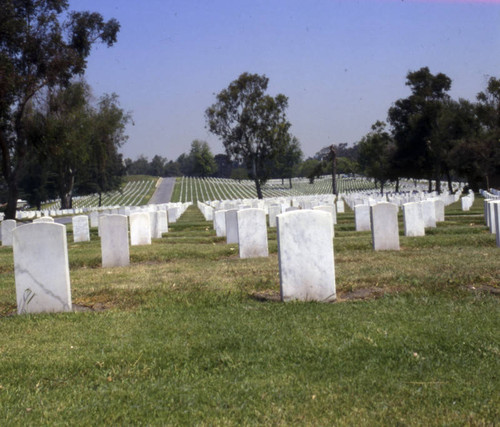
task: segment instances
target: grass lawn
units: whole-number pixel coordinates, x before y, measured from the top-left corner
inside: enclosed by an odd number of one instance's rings
[[[462,213],[457,203],[446,209],[446,221],[420,238],[401,237],[401,251],[373,252],[370,233],[354,231],[353,213],[340,214],[334,241],[338,303],[278,303],[279,286],[276,229],[269,229],[270,257],[261,259],[239,260],[237,245],[227,245],[192,206],[162,239],[154,240],[151,246],[131,247],[131,267],[101,269],[98,233],[93,229],[91,242],[73,244],[69,226],[68,242],[73,303],[80,311],[74,313],[13,316],[16,310],[12,250],[0,247],[0,419],[3,425],[136,425],[193,424],[216,425],[256,424],[307,425],[492,425],[500,423],[500,250],[484,225],[480,198],[469,213]]]

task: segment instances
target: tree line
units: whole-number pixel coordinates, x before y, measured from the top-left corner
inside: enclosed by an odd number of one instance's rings
[[[116,41],[120,26],[115,19],[105,21],[99,13],[69,11],[68,0],[1,0],[0,15],[0,162],[3,180],[0,189],[7,200],[5,210],[6,218],[15,219],[17,201],[21,190],[30,197],[32,203],[39,206],[41,200],[53,194],[58,194],[64,207],[70,207],[72,190],[77,183],[86,190],[104,191],[116,185],[114,172],[121,164],[117,149],[124,140],[123,128],[129,117],[119,108],[116,95],[104,96],[94,106],[90,101],[89,88],[83,83],[74,80],[84,74],[92,46],[101,42],[111,47]]]

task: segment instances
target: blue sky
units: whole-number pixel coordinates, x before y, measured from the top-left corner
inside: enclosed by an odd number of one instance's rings
[[[127,128],[129,139],[122,149],[125,157],[137,158],[141,153],[151,159],[156,153],[173,161],[189,148],[194,139],[207,140],[214,154],[224,152],[223,144],[205,128],[204,110],[215,101],[215,95],[243,72],[265,74],[270,80],[268,91],[271,95],[282,93],[289,97],[288,118],[292,125],[291,132],[299,138],[306,157],[333,143],[354,143],[367,133],[375,120],[385,120],[388,109],[394,101],[410,94],[404,80],[407,73],[428,65],[432,73],[444,72],[453,80],[451,95],[473,100],[478,92],[484,89],[489,76],[500,77],[500,1],[333,0],[70,0],[70,9],[101,12],[105,19],[115,18],[122,24],[117,43],[112,47],[99,46],[93,50],[89,59],[86,77],[96,96],[113,92],[118,93],[122,108],[132,113],[134,124]]]

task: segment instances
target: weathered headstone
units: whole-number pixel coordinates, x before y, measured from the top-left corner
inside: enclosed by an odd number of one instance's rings
[[[130,215],[130,237],[132,246],[141,245],[151,245],[151,235],[150,216],[148,212],[135,212]]]
[[[371,231],[370,212],[370,205],[354,205],[355,221],[355,231]]]
[[[13,232],[13,245],[16,291],[17,307],[18,314],[29,313],[72,311],[72,305],[67,247],[66,228],[63,224],[47,223],[35,223],[17,227]]]
[[[267,257],[268,255],[268,244],[266,222],[266,215],[264,210],[251,208],[249,209],[245,209],[237,211],[238,231],[239,253],[240,258]]]
[[[89,220],[87,215],[72,216],[73,236],[74,242],[79,242],[90,241]]]
[[[425,236],[425,229],[422,210],[422,206],[420,202],[410,202],[403,205],[403,210],[404,226],[405,236],[412,237],[421,236]]]
[[[399,242],[398,219],[398,209],[397,205],[391,203],[383,202],[370,207],[372,238],[373,250],[399,250],[400,248]]]
[[[336,299],[335,275],[334,263],[332,225],[331,215],[327,212],[319,210],[289,211],[277,216],[278,250],[280,277],[280,289],[282,301],[295,300],[332,301]]]
[[[17,224],[15,220],[5,220],[0,223],[1,231],[2,242],[2,246],[12,246],[13,242],[12,231],[16,228],[16,224]]]
[[[110,215],[105,215],[100,217],[99,229],[101,230],[101,241],[102,267],[111,267],[128,266],[130,262],[128,232],[128,223],[126,215],[112,214]]]

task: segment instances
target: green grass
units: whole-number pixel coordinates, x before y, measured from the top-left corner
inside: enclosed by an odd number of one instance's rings
[[[481,218],[482,200],[477,200],[471,213],[461,213],[457,203],[446,209],[447,220],[422,238],[401,238],[401,252],[372,252],[369,233],[355,233],[352,211],[340,216],[334,240],[338,303],[278,303],[279,283],[275,229],[269,229],[269,258],[242,260],[237,257],[237,245],[226,245],[192,206],[162,239],[153,240],[153,246],[131,247],[131,267],[101,269],[99,239],[93,229],[91,242],[74,244],[68,226],[68,240],[73,303],[93,310],[74,313],[15,316],[15,297],[11,248],[0,248],[0,417],[4,425],[136,425],[195,424],[210,425],[269,424],[289,425],[492,425],[500,423],[500,314],[498,296],[500,277],[499,250]]]

